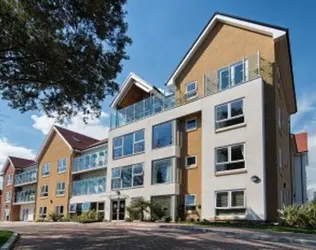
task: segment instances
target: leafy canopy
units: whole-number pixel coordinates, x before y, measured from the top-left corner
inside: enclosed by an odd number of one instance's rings
[[[127,24],[124,20],[126,13],[123,7],[127,0],[0,0],[0,94],[2,98],[8,101],[9,106],[22,112],[33,110],[42,110],[49,116],[56,114],[60,121],[82,112],[87,116],[92,111],[99,116],[101,108],[101,103],[107,95],[112,95],[118,90],[118,85],[115,81],[116,76],[122,69],[121,61],[128,58],[125,50],[132,40],[126,35],[127,29]]]

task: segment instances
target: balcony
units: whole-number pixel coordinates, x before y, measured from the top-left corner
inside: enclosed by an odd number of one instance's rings
[[[16,187],[19,186],[31,184],[33,184],[37,182],[37,168],[35,168],[27,170],[15,175],[15,185]]]
[[[96,178],[92,178],[76,181],[73,182],[72,189],[72,196],[77,196],[88,195],[104,193],[106,192],[106,177],[98,177]]]
[[[73,163],[72,172],[74,174],[86,172],[94,170],[102,169],[107,167],[107,150],[102,150],[104,151],[95,152],[88,154],[83,155],[74,159]]]
[[[114,129],[137,121],[165,111],[171,109],[178,107],[207,96],[229,89],[260,77],[260,59],[259,52],[255,54],[244,58],[230,65],[228,65],[218,70],[204,74],[204,92],[202,95],[198,95],[194,98],[190,95],[180,92],[165,97],[159,96],[152,96],[120,110],[115,110],[111,113],[110,124],[110,129]]]
[[[27,189],[29,190],[25,190],[17,192],[16,191],[15,197],[14,204],[18,204],[33,203],[35,202],[35,195],[36,193],[35,189]]]

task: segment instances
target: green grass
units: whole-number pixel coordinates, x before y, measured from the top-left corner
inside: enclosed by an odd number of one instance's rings
[[[5,244],[8,239],[12,236],[13,232],[9,231],[0,231],[0,247]]]

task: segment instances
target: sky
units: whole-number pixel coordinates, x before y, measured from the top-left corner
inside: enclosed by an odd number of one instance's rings
[[[129,61],[123,61],[123,70],[118,76],[117,80],[121,84],[130,72],[134,72],[157,87],[164,88],[164,84],[177,65],[212,15],[217,11],[289,28],[296,92],[298,103],[298,113],[292,116],[292,133],[304,131],[309,132],[309,165],[307,169],[307,179],[309,191],[316,190],[316,76],[314,72],[314,60],[316,56],[316,34],[315,30],[316,18],[315,12],[316,8],[316,1],[311,0],[301,1],[273,0],[257,1],[251,0],[247,1],[219,0],[130,0],[125,7],[128,12],[126,19],[129,26],[128,35],[133,39],[133,44],[127,48],[127,52],[130,57]],[[54,118],[49,118],[40,112],[28,112],[23,114],[8,107],[6,101],[0,100],[0,113],[7,117],[0,117],[4,121],[0,123],[0,165],[3,164],[8,154],[22,157],[31,158],[35,156],[51,126],[54,122]],[[109,127],[109,104],[113,98],[109,97],[103,102],[103,111],[100,119],[90,119],[87,126],[83,123],[80,114],[63,126],[99,139],[106,138]]]

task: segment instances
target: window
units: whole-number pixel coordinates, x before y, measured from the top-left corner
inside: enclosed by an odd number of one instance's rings
[[[187,156],[185,160],[186,160],[186,166],[187,168],[191,168],[196,167],[197,163],[197,158],[194,154],[194,156]]]
[[[143,163],[140,163],[132,165],[123,167],[115,168],[112,169],[112,189],[116,189],[127,188],[143,186],[143,180],[144,176],[143,167]]]
[[[62,182],[58,182],[57,184],[56,195],[59,196],[66,194],[65,193],[65,183],[64,181]]]
[[[162,159],[153,161],[152,164],[152,184],[157,184],[168,183],[172,182],[173,178],[172,179],[173,172],[172,174],[173,160],[175,159],[171,158],[165,158],[167,159]]]
[[[140,130],[133,133],[125,135],[120,137],[114,138],[113,143],[113,158],[115,159],[119,158],[123,156],[127,156],[138,153],[141,153],[145,151],[145,149],[144,130]]]
[[[82,205],[82,212],[88,212],[90,208],[90,202],[84,202]]]
[[[63,205],[59,205],[55,207],[55,212],[59,215],[63,215],[64,210],[64,206]]]
[[[232,87],[233,86],[240,84],[243,82],[248,80],[248,69],[247,71],[248,65],[248,60],[243,60],[231,66],[224,68],[223,68],[218,71],[219,85],[219,91],[224,90]]]
[[[240,99],[238,100],[221,105],[220,105],[215,108],[216,110],[216,129],[222,128],[230,126],[239,124],[244,122],[244,99]]]
[[[244,190],[237,190],[233,191],[224,191],[216,192],[216,216],[228,216],[245,215],[246,210],[245,201],[245,195]]]
[[[42,177],[49,176],[50,174],[50,165],[51,164],[47,163],[43,165],[42,168]]]
[[[71,204],[70,203],[69,209],[69,213],[72,214],[76,213],[77,209],[77,204],[75,203]]]
[[[13,177],[13,175],[12,174],[8,174],[7,179],[7,185],[12,185]]]
[[[59,159],[58,162],[58,167],[57,172],[60,173],[65,173],[66,171],[66,158],[62,158],[64,159]]]
[[[185,210],[195,210],[196,208],[196,195],[194,194],[186,194],[185,197]]]
[[[189,131],[196,130],[197,128],[197,120],[198,119],[195,118],[187,120],[185,124],[185,128],[187,132]]]
[[[192,99],[196,97],[197,97],[197,85],[196,81],[192,82],[191,82],[186,85],[186,99]]]
[[[153,128],[153,138],[152,147],[153,149],[168,146],[173,144],[173,121],[170,121],[168,122],[157,125],[156,124]]]
[[[46,218],[47,214],[47,207],[40,207],[39,212],[39,216],[42,218]]]
[[[245,159],[244,144],[235,144],[237,145],[233,145],[219,148],[216,149],[216,172],[226,171],[231,170],[241,169],[245,168]]]
[[[47,197],[48,195],[48,185],[46,184],[41,187],[41,191],[40,196],[43,197]]]
[[[11,199],[11,192],[9,191],[10,192],[6,192],[5,199],[5,203],[10,203]]]

